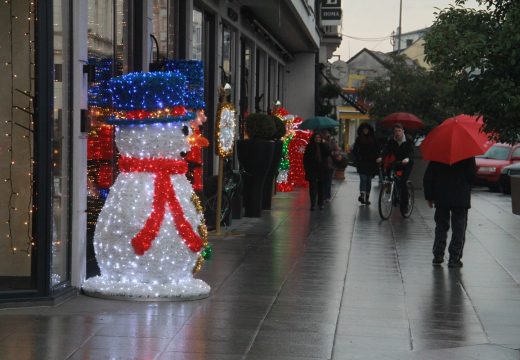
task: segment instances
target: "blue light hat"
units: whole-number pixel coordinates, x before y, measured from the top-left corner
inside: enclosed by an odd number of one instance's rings
[[[164,69],[167,71],[178,71],[187,78],[188,86],[186,93],[187,97],[185,102],[185,106],[190,109],[201,109],[205,108],[204,93],[204,73],[203,62],[196,60],[166,60],[164,64]]]
[[[108,84],[108,90],[112,98],[112,114],[107,119],[107,124],[122,125],[175,122],[185,122],[193,119],[195,114],[185,109],[185,105],[188,89],[187,78],[178,71],[168,71],[166,72],[141,72],[131,73],[111,79]]]

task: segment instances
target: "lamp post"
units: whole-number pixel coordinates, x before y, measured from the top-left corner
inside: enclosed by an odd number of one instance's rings
[[[401,46],[401,37],[402,29],[401,31],[402,21],[402,0],[400,0],[399,17],[398,36],[398,47],[397,52],[398,56],[400,54]]]

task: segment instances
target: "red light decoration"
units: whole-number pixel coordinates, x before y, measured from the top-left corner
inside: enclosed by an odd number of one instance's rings
[[[111,165],[103,164],[104,165],[100,165],[97,181],[98,186],[103,189],[107,189],[111,186],[113,181],[112,170],[113,170]]]
[[[161,158],[147,159],[142,159],[125,157],[121,157],[119,161],[119,167],[122,172],[146,172],[154,174],[154,191],[152,207],[152,211],[141,230],[131,241],[134,251],[138,255],[142,255],[150,248],[153,241],[157,236],[164,218],[167,204],[171,212],[177,229],[189,249],[194,252],[198,252],[203,246],[203,241],[200,236],[196,233],[184,215],[183,211],[170,180],[170,175],[177,174],[186,174],[188,167],[186,161]]]
[[[289,144],[288,148],[289,150],[290,167],[289,172],[289,183],[296,186],[307,187],[309,183],[305,179],[305,173],[303,165],[303,156],[305,149],[312,134],[310,131],[305,131],[297,130],[294,137]]]

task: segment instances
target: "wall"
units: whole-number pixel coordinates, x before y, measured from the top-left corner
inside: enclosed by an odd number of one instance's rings
[[[302,53],[296,55],[294,60],[286,66],[287,72],[285,82],[285,94],[286,102],[285,107],[291,112],[298,115],[304,119],[315,115],[315,94],[316,90],[315,79],[315,53]]]

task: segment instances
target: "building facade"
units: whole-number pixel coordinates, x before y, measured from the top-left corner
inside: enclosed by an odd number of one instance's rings
[[[0,142],[0,172],[2,179],[0,215],[0,303],[15,303],[22,301],[54,301],[80,288],[84,280],[97,272],[91,239],[95,226],[96,217],[117,174],[117,150],[113,142],[113,129],[105,125],[100,86],[110,78],[130,72],[156,70],[169,60],[201,60],[203,65],[205,110],[208,120],[202,131],[211,143],[203,152],[204,174],[215,174],[216,157],[214,153],[215,119],[221,87],[231,88],[227,99],[236,106],[240,124],[248,113],[269,111],[276,99],[291,111],[305,118],[315,113],[318,62],[326,61],[340,40],[335,29],[320,26],[319,11],[321,2],[313,0],[129,0],[10,0],[0,4],[0,38],[2,111],[4,119],[1,124],[4,136]],[[236,137],[244,136],[239,125]]]

